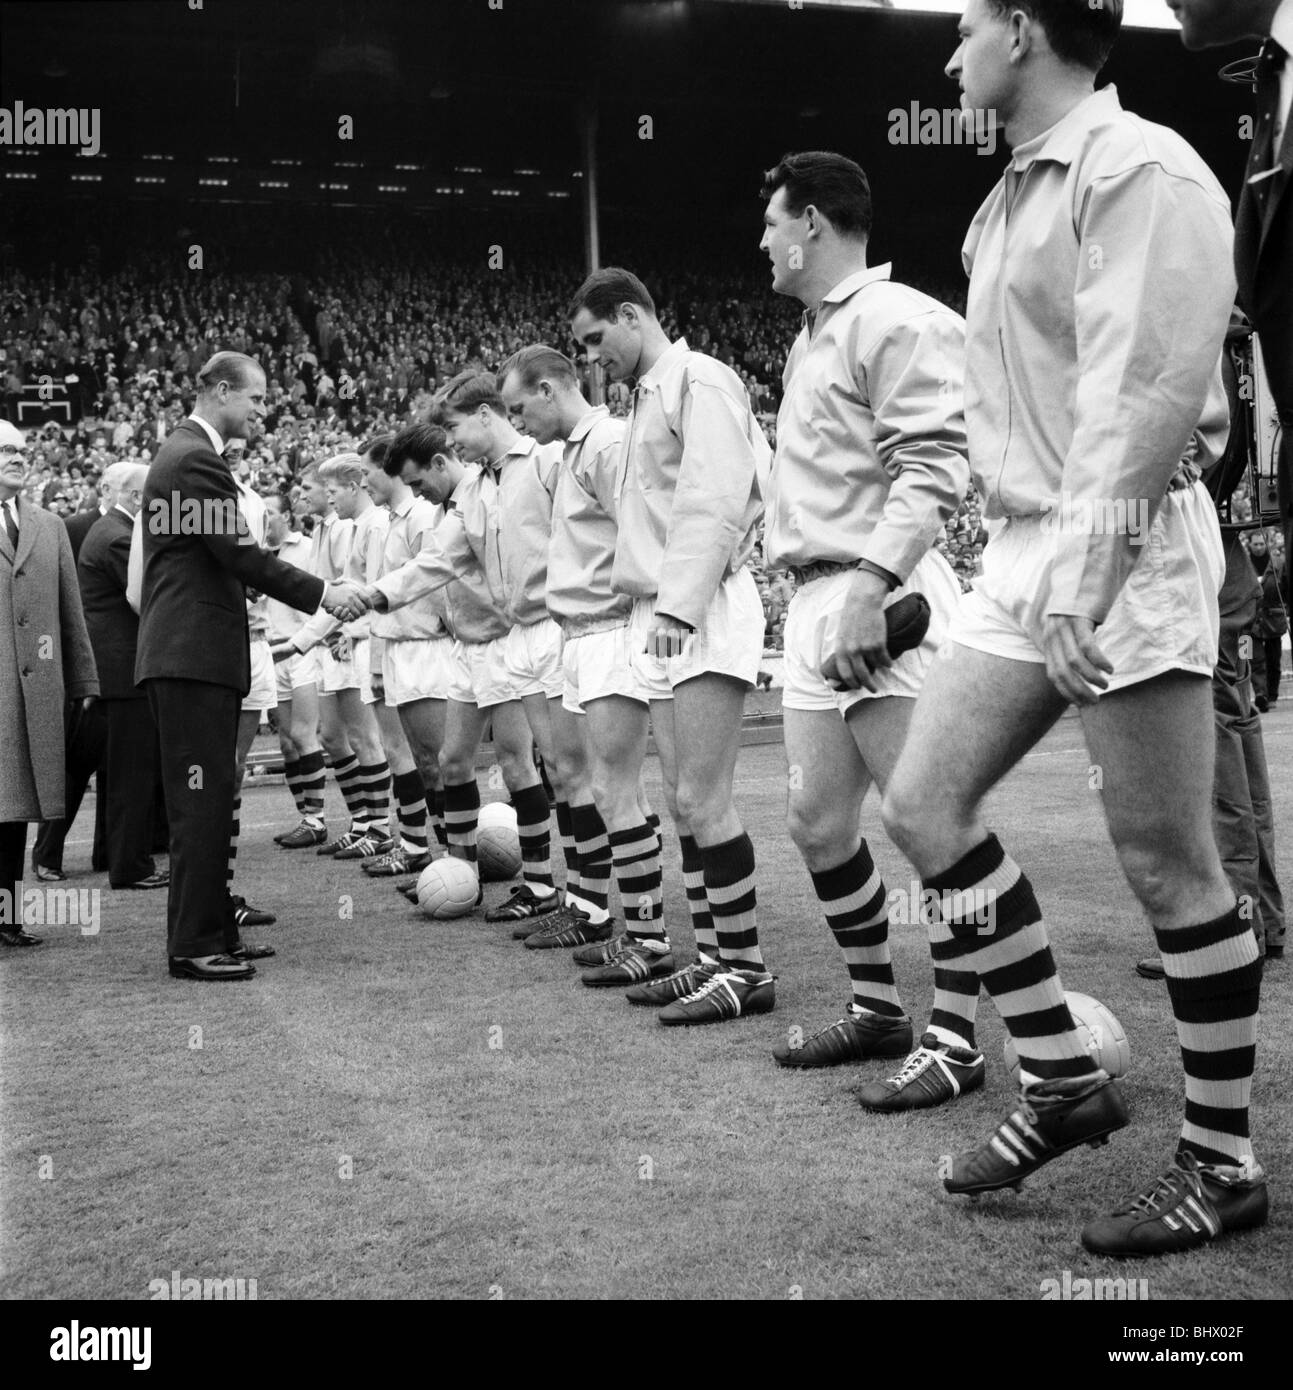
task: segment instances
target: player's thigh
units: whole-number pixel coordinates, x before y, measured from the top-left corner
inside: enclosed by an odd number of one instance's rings
[[[640,702],[619,695],[610,695],[585,704],[585,741],[590,761],[596,768],[619,779],[631,780],[636,786],[646,754],[650,721],[648,708]]]
[[[260,711],[240,710],[236,744],[236,767],[240,775],[245,766],[250,749],[258,730],[262,715]]]
[[[808,711],[786,708],[783,715],[783,730],[787,767],[787,810],[789,830],[796,842],[851,839],[858,825],[862,804],[871,780],[848,727],[836,710]]]
[[[849,709],[845,720],[852,741],[866,769],[869,781],[883,793],[888,785],[894,769],[905,745],[916,703],[914,698],[894,696],[876,700],[859,701]]]
[[[587,715],[577,715],[564,708],[561,696],[546,698],[549,726],[553,751],[563,777],[573,783],[586,783],[588,775],[588,761],[586,737]],[[529,700],[537,697],[527,697],[527,710]]]
[[[539,779],[533,760],[533,734],[524,706],[520,700],[512,700],[490,707],[489,712],[492,720],[495,755],[511,790],[516,790],[534,785]]]
[[[677,802],[678,758],[675,735],[674,704],[672,700],[652,700],[649,706],[650,732],[654,738],[660,767],[663,791],[667,808],[671,817],[683,832],[686,828],[680,820]]]
[[[444,744],[447,720],[447,700],[427,698],[398,705],[398,715],[411,749],[415,756],[429,754],[437,757]]]
[[[291,703],[291,726],[292,736],[298,747],[304,749],[317,747],[320,722],[318,687],[312,683],[293,688]]]
[[[560,753],[555,741],[548,696],[541,693],[521,697],[519,704],[529,728],[533,744],[550,772],[560,761]]]
[[[729,802],[740,741],[746,685],[734,678],[707,672],[674,688],[674,733],[679,790],[686,789],[688,799],[716,804]]]
[[[280,698],[276,707],[276,726],[280,749],[285,754],[296,755],[297,749],[295,734],[293,701],[290,697],[285,699]]]
[[[414,761],[400,717],[396,708],[379,701],[371,707],[376,720],[382,745],[385,751],[388,764],[393,775],[400,775],[412,770]]]
[[[446,702],[445,738],[441,753],[441,769],[447,774],[456,774],[454,780],[464,781],[474,776],[474,761],[489,718],[489,710],[482,711],[476,705],[452,699]]]
[[[335,693],[318,691],[319,725],[321,739],[328,748],[342,748],[348,745],[344,721]]]
[[[1082,710],[1083,726],[1093,767],[1098,770],[1098,782],[1111,837],[1120,851],[1135,845],[1157,857],[1194,861],[1215,851],[1212,823],[1212,799],[1215,770],[1215,727],[1211,684],[1206,677],[1178,671],[1102,696],[1096,705]]]
[[[943,813],[960,818],[977,806],[989,790],[1037,743],[1062,715],[1067,703],[1046,676],[1045,665],[1006,658],[949,642],[932,665],[910,717],[905,743],[891,774],[886,796],[887,815],[902,820]]]

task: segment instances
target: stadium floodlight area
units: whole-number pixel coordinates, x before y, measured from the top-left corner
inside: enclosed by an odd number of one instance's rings
[[[959,14],[964,8],[963,0],[802,0],[805,9],[870,10],[934,14]],[[1125,0],[1124,27],[1134,28],[1176,30],[1179,26],[1164,0]],[[742,4],[774,4],[784,9],[786,0],[716,0],[717,3]]]

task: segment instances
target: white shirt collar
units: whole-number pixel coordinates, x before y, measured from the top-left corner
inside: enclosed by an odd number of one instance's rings
[[[1283,0],[1276,12],[1272,22],[1271,37],[1277,42],[1293,57],[1293,0]]]
[[[215,429],[208,422],[192,413],[187,419],[194,421],[200,425],[209,438],[216,453],[223,456],[225,444]]]
[[[690,350],[685,337],[680,337],[665,350],[649,370],[637,382],[638,388],[655,389],[658,383],[674,364],[680,361]]]
[[[866,285],[878,281],[888,281],[891,277],[892,263],[885,263],[878,266],[866,268],[847,277],[823,296],[823,303],[836,303],[844,301]]]
[[[124,515],[133,523],[134,518],[132,513],[125,507],[118,503],[111,510],[119,511]]]

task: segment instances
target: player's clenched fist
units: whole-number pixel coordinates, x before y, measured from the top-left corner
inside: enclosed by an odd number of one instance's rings
[[[1103,653],[1095,639],[1095,624],[1089,619],[1071,616],[1048,616],[1043,621],[1041,649],[1045,657],[1048,677],[1065,697],[1080,705],[1096,704],[1100,692],[1108,687],[1107,674],[1113,672],[1113,665]]]
[[[820,667],[823,678],[838,688],[876,690],[871,674],[890,665],[884,606],[889,590],[884,580],[868,571],[858,571],[851,581],[847,598],[839,614],[837,639]]]

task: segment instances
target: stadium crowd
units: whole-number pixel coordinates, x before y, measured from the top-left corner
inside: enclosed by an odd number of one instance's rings
[[[464,369],[496,370],[519,347],[538,340],[569,348],[564,298],[580,272],[569,252],[530,256],[524,268],[509,267],[504,235],[501,268],[450,251],[428,253],[425,227],[398,222],[373,227],[355,213],[344,236],[332,225],[314,229],[309,274],[245,268],[234,253],[212,252],[201,271],[190,270],[185,255],[147,243],[137,222],[105,228],[121,247],[115,268],[98,249],[40,273],[11,267],[0,280],[0,417],[22,424],[21,406],[66,399],[70,419],[50,419],[28,436],[35,463],[28,491],[32,502],[64,516],[98,506],[98,480],[113,461],[151,462],[159,443],[192,408],[197,373],[216,350],[233,349],[254,356],[266,369],[268,390],[263,434],[233,458],[240,478],[263,494],[291,494],[304,467],[423,416],[439,386]],[[654,267],[653,283],[661,286],[661,323],[736,370],[772,443],[785,354],[796,330],[797,316],[758,274],[666,265]],[[967,588],[986,537],[973,493],[938,544]],[[765,575],[757,551],[753,563],[765,607],[767,647],[779,650],[792,583],[787,576]],[[255,222],[222,227],[218,245],[265,240]],[[629,394],[623,383],[609,383],[604,394],[613,415],[627,414]],[[963,311],[962,290],[927,284],[924,289]],[[587,359],[576,356],[582,389],[591,392]],[[294,221],[278,239],[305,234]],[[453,228],[445,228],[445,243],[462,245]]]

